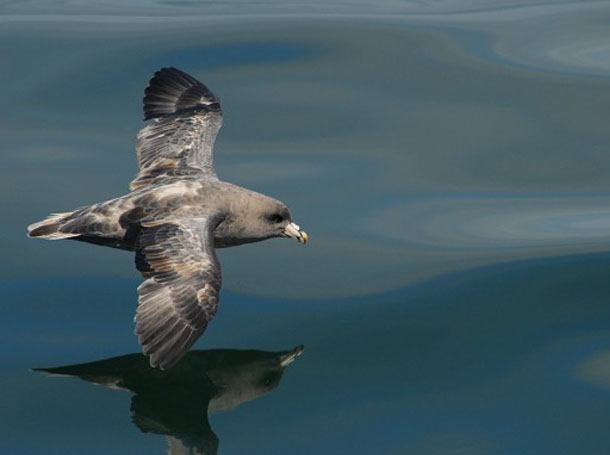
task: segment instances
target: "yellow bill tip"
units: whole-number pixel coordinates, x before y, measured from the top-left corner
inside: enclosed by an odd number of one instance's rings
[[[308,243],[308,236],[306,232],[302,231],[301,230],[298,240],[301,244],[305,244]]]

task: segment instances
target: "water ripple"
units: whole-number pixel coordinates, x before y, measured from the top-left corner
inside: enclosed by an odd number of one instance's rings
[[[578,246],[598,247],[601,251],[610,247],[610,196],[584,197],[514,197],[506,196],[492,197],[485,195],[460,197],[448,196],[409,202],[386,208],[368,219],[365,223],[376,235],[389,237],[402,242],[406,245],[453,249],[496,250],[523,248],[530,250],[536,248],[572,249]]]

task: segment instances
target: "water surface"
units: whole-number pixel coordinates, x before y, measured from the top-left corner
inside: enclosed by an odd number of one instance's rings
[[[610,158],[608,121],[610,60],[607,2],[443,1],[399,2],[148,2],[116,2],[7,2],[0,7],[0,45],[7,69],[1,73],[3,154],[0,169],[3,186],[3,295],[2,440],[6,453],[162,453],[167,449],[163,431],[144,431],[130,420],[130,395],[72,378],[47,377],[29,369],[81,364],[139,352],[132,325],[139,279],[130,254],[72,242],[43,242],[25,239],[25,226],[47,215],[123,194],[136,171],[134,144],[141,121],[141,94],[153,71],[174,65],[203,79],[222,99],[226,120],[217,141],[216,166],[219,177],[283,199],[312,239],[306,248],[279,240],[219,251],[224,275],[221,311],[195,348],[203,351],[231,349],[279,352],[304,344],[306,351],[288,367],[276,389],[223,413],[210,413],[209,422],[221,453],[466,453],[473,454],[606,453],[610,445],[604,423],[610,418],[609,325]]]

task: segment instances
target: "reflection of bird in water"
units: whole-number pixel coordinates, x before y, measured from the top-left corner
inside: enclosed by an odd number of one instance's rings
[[[234,246],[276,237],[292,237],[305,244],[309,236],[294,222],[285,204],[265,195],[219,180],[215,173],[213,159],[214,140],[222,124],[220,100],[203,84],[189,75],[174,68],[165,68],[156,72],[145,92],[144,105],[145,119],[152,122],[138,133],[137,156],[140,171],[130,186],[132,192],[124,196],[64,213],[55,214],[28,227],[28,236],[49,239],[70,239],[134,251],[136,267],[146,279],[138,288],[139,302],[135,319],[137,334],[144,353],[150,356],[151,365],[166,368],[173,366],[202,334],[217,311],[221,280],[221,272],[214,248]]]
[[[35,370],[54,375],[74,376],[99,385],[128,390],[135,394],[132,398],[131,408],[133,421],[142,431],[166,435],[171,455],[194,454],[216,454],[218,446],[218,439],[211,429],[208,420],[208,413],[230,410],[244,402],[260,397],[278,386],[286,367],[305,350],[302,345],[288,351],[272,352],[249,350],[214,350],[189,352],[175,368],[164,371],[151,368],[143,354],[132,354],[94,362],[53,368],[40,368]]]

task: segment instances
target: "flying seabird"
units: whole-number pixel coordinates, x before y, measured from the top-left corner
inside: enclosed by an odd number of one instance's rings
[[[307,234],[294,222],[285,204],[271,197],[219,180],[215,173],[213,162],[213,144],[222,123],[220,100],[203,84],[191,76],[175,68],[163,68],[154,74],[145,92],[144,103],[144,119],[152,121],[138,133],[137,158],[140,170],[130,185],[131,192],[121,197],[77,209],[71,212],[51,214],[46,220],[28,226],[28,236],[49,239],[72,239],[135,252],[136,267],[146,279],[138,288],[138,305],[135,318],[135,331],[152,367],[169,368],[179,360],[202,334],[217,311],[221,281],[221,270],[214,248],[229,247],[276,237],[292,237],[304,244],[309,240]]]

